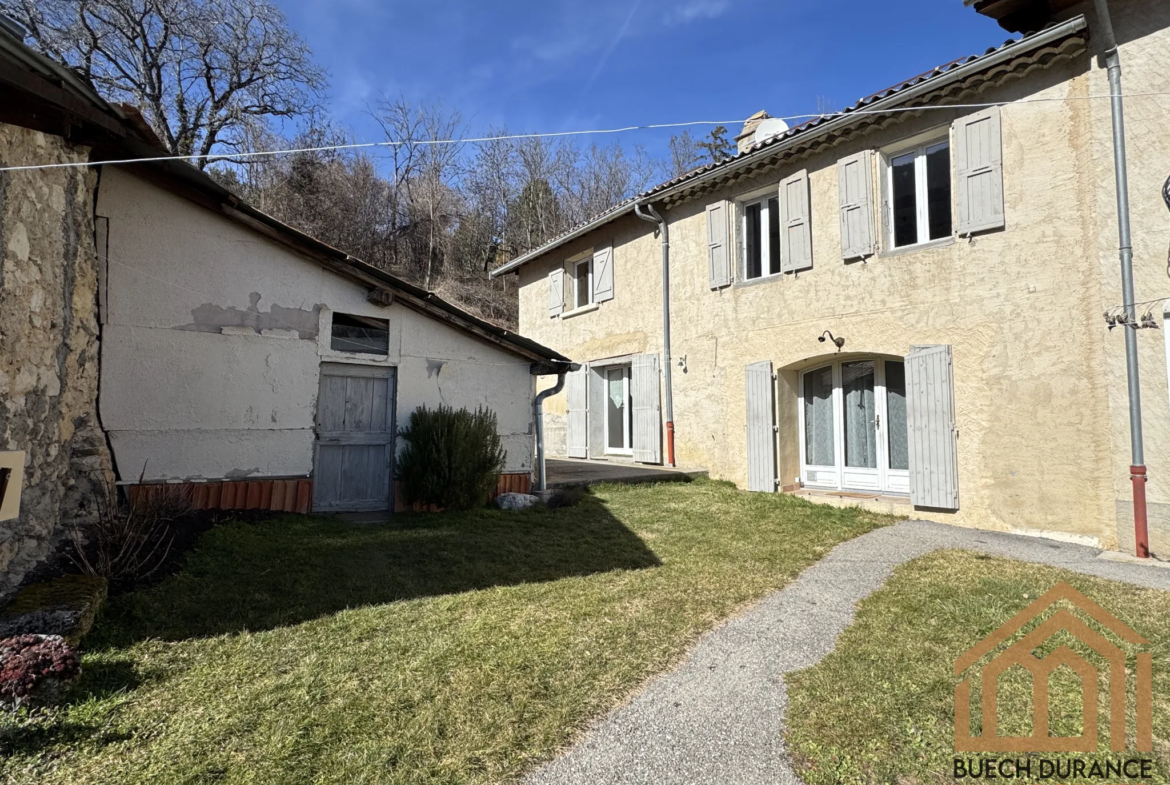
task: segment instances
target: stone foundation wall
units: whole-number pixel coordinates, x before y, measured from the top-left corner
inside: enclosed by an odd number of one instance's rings
[[[96,412],[99,367],[97,301],[98,267],[94,249],[93,200],[98,175],[89,168],[0,173],[0,450],[26,450],[25,481],[19,519],[0,523],[0,598],[12,591],[26,573],[62,542],[67,524],[92,518],[95,492],[110,475],[110,458]],[[0,165],[87,161],[87,150],[70,145],[60,138],[0,123]]]

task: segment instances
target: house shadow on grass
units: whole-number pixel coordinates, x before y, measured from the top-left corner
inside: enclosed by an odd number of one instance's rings
[[[295,624],[356,607],[622,570],[648,569],[662,564],[656,555],[594,497],[587,496],[575,507],[513,513],[485,509],[462,513],[396,516],[390,524],[360,526],[325,517],[285,516],[256,523],[230,523],[208,531],[187,556],[181,570],[155,587],[112,599],[87,643],[88,647],[123,646],[147,638],[177,640],[245,631],[260,631]]]

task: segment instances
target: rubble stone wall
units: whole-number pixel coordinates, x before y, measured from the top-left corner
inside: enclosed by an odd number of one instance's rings
[[[95,254],[93,208],[97,174],[87,167],[0,173],[0,450],[26,451],[25,478],[19,518],[0,523],[0,598],[12,592],[26,573],[62,544],[68,524],[89,520],[95,513],[94,495],[110,474],[110,458],[96,412],[99,367],[98,262]],[[89,152],[58,137],[0,123],[0,166],[85,161]]]

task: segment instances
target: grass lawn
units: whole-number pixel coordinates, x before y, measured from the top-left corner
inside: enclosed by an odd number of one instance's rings
[[[463,514],[399,517],[394,526],[356,527],[327,518],[287,516],[261,523],[224,525],[205,534],[179,573],[151,589],[113,599],[86,644],[85,674],[72,703],[53,715],[0,730],[0,780],[24,783],[484,783],[504,781],[566,744],[589,719],[617,704],[649,676],[676,662],[697,636],[751,601],[782,587],[838,543],[890,522],[881,516],[811,504],[786,496],[741,493],[726,483],[702,481],[687,485],[605,486],[573,508],[512,513],[484,510]]]
[[[856,620],[840,637],[836,649],[818,665],[789,677],[788,742],[799,771],[809,785],[885,784],[912,785],[954,784],[954,663],[957,657],[1063,579],[1150,640],[1153,656],[1155,777],[1152,782],[1170,783],[1170,593],[1087,577],[1067,571],[961,551],[937,552],[900,567],[887,585],[860,604]],[[1008,671],[999,684],[999,735],[1031,734],[1031,682]],[[1059,670],[1049,681],[1051,735],[1080,735],[1080,684]],[[1085,656],[1090,651],[1062,632],[1038,652],[1043,657],[1062,642]],[[1096,756],[1077,756],[1090,760],[1117,760],[1104,743]],[[980,708],[978,688],[972,690],[972,719],[977,726]],[[1102,681],[1100,697],[1101,717],[1107,718],[1107,689]],[[961,753],[961,757],[1016,757],[1008,753]],[[1048,759],[1067,760],[1070,754],[1046,753]],[[1130,700],[1128,728],[1132,735],[1134,706]],[[1107,721],[1102,720],[1102,737],[1106,737]]]

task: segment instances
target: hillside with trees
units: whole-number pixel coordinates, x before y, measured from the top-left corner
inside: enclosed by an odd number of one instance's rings
[[[510,128],[479,130],[473,135],[459,111],[441,104],[412,105],[402,99],[384,98],[369,108],[384,133],[379,146],[331,150],[358,142],[323,109],[328,77],[277,7],[263,0],[0,0],[0,10],[29,29],[28,43],[71,67],[111,101],[137,108],[168,153],[186,156],[255,207],[348,253],[435,292],[504,327],[517,326],[515,279],[489,280],[486,272],[657,182],[731,154],[723,126],[698,139],[688,131],[671,139],[667,159],[652,157],[644,148],[580,143],[576,138],[514,138]],[[269,150],[299,150],[271,157],[247,154]],[[280,132],[286,126],[300,129],[289,137]]]

